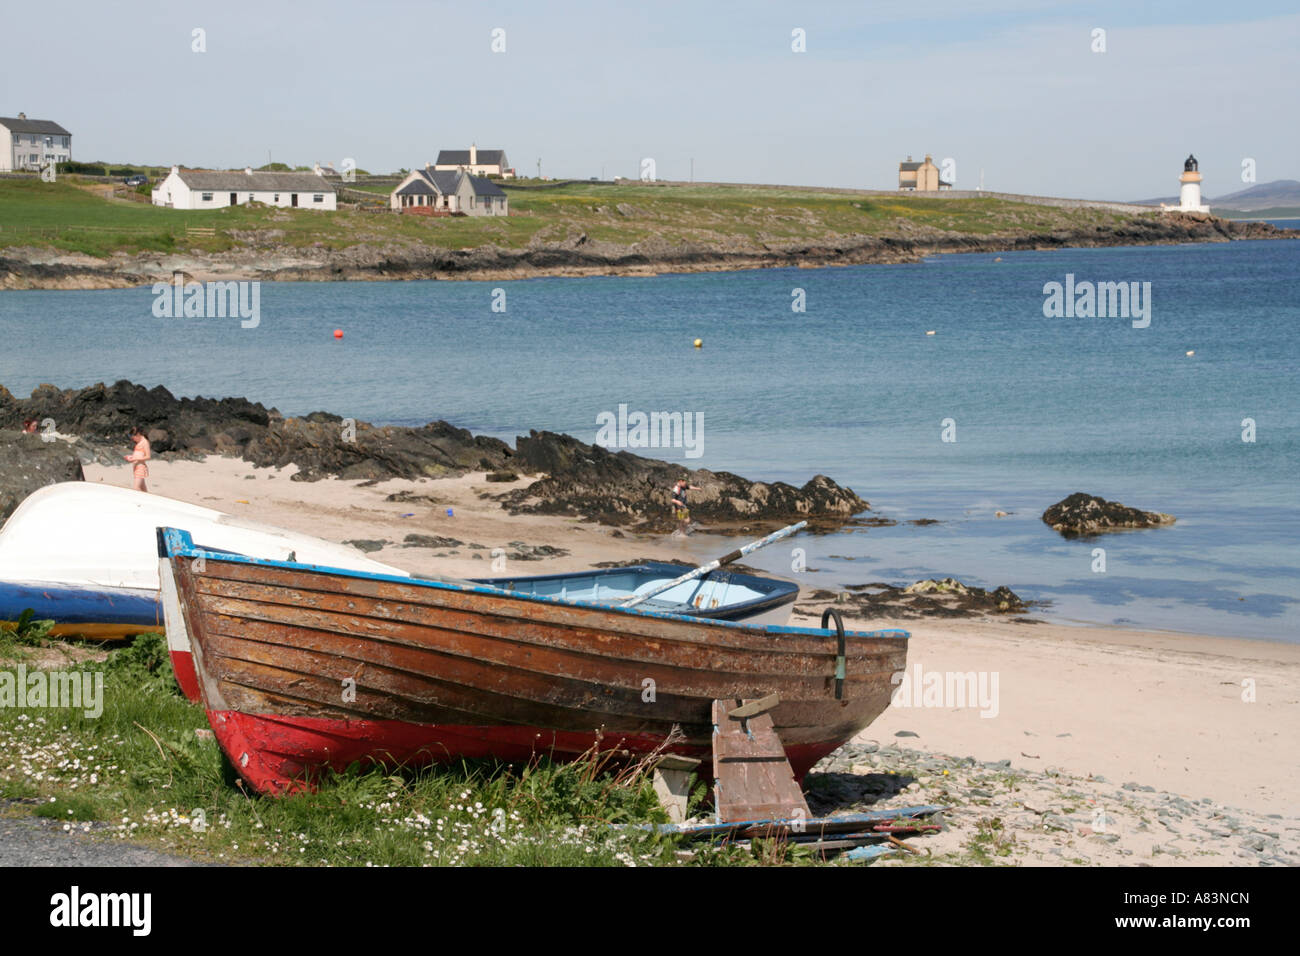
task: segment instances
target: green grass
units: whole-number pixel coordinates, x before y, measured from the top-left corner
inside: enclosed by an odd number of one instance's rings
[[[665,821],[646,772],[612,767],[602,757],[561,765],[542,759],[525,766],[475,762],[402,770],[355,767],[324,779],[316,791],[273,800],[246,793],[211,737],[203,710],[185,700],[174,684],[161,635],[146,635],[100,662],[75,665],[105,674],[103,715],[93,720],[78,710],[0,708],[0,799],[10,802],[10,812],[28,812],[65,823],[63,828],[107,840],[126,840],[205,860],[247,864],[364,866],[469,865],[579,866],[678,865],[681,839],[638,828],[616,829],[610,825]],[[752,847],[694,847],[693,865],[724,866],[813,862],[808,850],[759,841]]]
[[[349,210],[332,213],[247,206],[205,211],[182,211],[104,197],[78,187],[77,177],[64,177],[52,184],[33,179],[0,179],[0,246],[43,245],[102,257],[117,251],[217,252],[255,245],[341,249],[360,244],[394,244],[457,250],[490,244],[520,250],[534,240],[559,241],[585,234],[589,239],[627,246],[650,240],[712,244],[743,239],[752,244],[821,241],[851,236],[986,235],[1114,226],[1131,217],[1093,209],[1067,210],[992,199],[942,199],[903,195],[869,196],[821,190],[753,186],[626,183],[612,186],[575,183],[558,188],[510,191],[511,217],[421,217]],[[209,239],[186,236],[186,227],[215,227],[218,233]],[[391,187],[362,183],[347,186],[382,197]]]

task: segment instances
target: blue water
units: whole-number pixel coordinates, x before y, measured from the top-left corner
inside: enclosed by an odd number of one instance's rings
[[[702,456],[688,459],[681,448],[633,450],[698,466],[798,484],[821,472],[856,490],[900,526],[801,539],[754,557],[757,565],[789,574],[793,546],[806,549],[809,585],[827,586],[948,574],[985,586],[1008,585],[1058,619],[1300,641],[1300,293],[1300,242],[1251,242],[950,256],[910,265],[613,278],[553,278],[498,282],[263,283],[260,326],[244,330],[237,319],[155,319],[152,290],[0,292],[0,382],[19,395],[46,381],[67,387],[126,378],[186,395],[245,396],[294,415],[320,409],[378,423],[417,424],[439,418],[509,440],[531,428],[564,431],[594,442],[598,415],[618,408],[703,413]],[[1178,516],[1172,527],[1067,543],[1038,520],[1045,507],[1077,490]],[[1068,274],[1082,280],[1151,282],[1151,326],[1137,330],[1126,318],[1044,318],[1043,286]],[[697,535],[683,546],[701,557],[725,549],[719,538]],[[807,312],[790,310],[794,289],[805,290]],[[941,441],[943,420],[954,421],[956,442]],[[491,311],[497,287],[505,291],[505,313]],[[1245,418],[1255,421],[1256,441],[1242,441]],[[1093,572],[1097,547],[1105,548],[1106,571]],[[918,517],[941,520],[924,528],[902,523]]]

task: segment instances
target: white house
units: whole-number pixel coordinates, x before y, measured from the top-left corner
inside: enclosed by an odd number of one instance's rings
[[[57,123],[47,120],[30,120],[21,112],[14,118],[0,116],[0,172],[38,170],[52,163],[66,162],[71,159],[70,141],[72,135]]]
[[[170,173],[152,191],[153,205],[189,210],[212,209],[255,202],[271,206],[332,211],[337,210],[337,198],[334,186],[321,174],[313,172],[260,172],[247,168],[243,171],[188,170],[173,166]]]
[[[509,202],[507,194],[498,186],[487,179],[469,174],[461,170],[439,170],[426,165],[425,169],[417,169],[408,174],[390,194],[390,208],[396,211],[429,211],[425,214],[452,214],[461,213],[472,216],[509,216]]]
[[[478,149],[473,143],[468,150],[440,150],[436,161],[433,165],[434,171],[451,171],[462,170],[473,176],[495,176],[512,179],[515,175],[514,169],[510,168],[503,149]]]

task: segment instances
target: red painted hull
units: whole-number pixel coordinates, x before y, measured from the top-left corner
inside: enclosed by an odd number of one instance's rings
[[[326,767],[341,771],[356,762],[409,767],[467,759],[493,758],[520,763],[539,755],[560,761],[573,760],[597,747],[604,751],[628,751],[636,756],[659,749],[664,739],[656,734],[619,734],[603,735],[547,730],[536,727],[424,725],[392,720],[340,720],[306,717],[273,716],[209,710],[206,714],[218,740],[241,774],[257,791],[270,794],[286,794],[310,787],[317,770]],[[844,743],[838,740],[787,747],[786,753],[797,780],[802,778],[815,763]],[[709,747],[685,745],[668,748],[675,753],[707,760]]]
[[[183,693],[187,699],[194,703],[201,703],[201,694],[197,675],[191,653],[171,650],[170,655],[175,677]]]

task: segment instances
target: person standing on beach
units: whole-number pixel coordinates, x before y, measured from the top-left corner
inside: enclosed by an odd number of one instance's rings
[[[690,485],[687,478],[683,477],[677,480],[672,489],[672,505],[674,516],[678,523],[678,527],[673,533],[674,537],[687,535],[689,531],[690,519],[687,503],[687,493],[692,490],[701,490],[696,486]]]
[[[151,459],[151,447],[147,438],[138,426],[134,426],[130,433],[130,437],[135,446],[131,455],[124,456],[124,460],[135,463],[133,469],[133,487],[137,490],[148,493],[146,481],[148,474],[148,467],[145,463]]]

